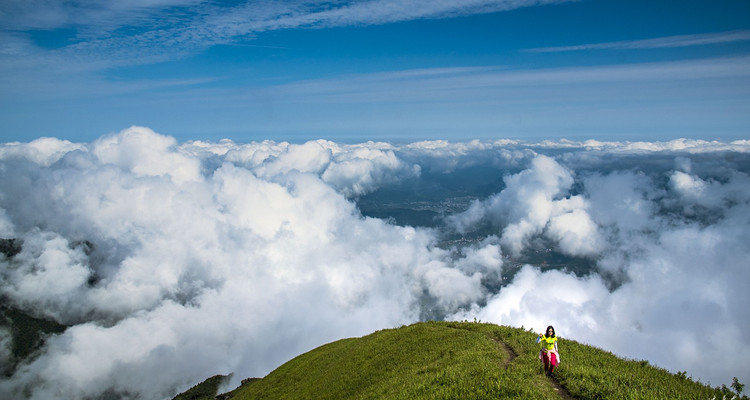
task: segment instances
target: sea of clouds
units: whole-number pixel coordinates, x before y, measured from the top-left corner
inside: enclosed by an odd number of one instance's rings
[[[31,315],[69,326],[63,333],[49,336],[39,354],[5,373],[0,382],[0,398],[94,398],[104,395],[136,399],[169,398],[212,375],[234,373],[232,386],[245,377],[261,377],[294,356],[330,341],[415,322],[429,315],[543,329],[552,323],[561,336],[598,346],[625,357],[641,359],[717,386],[737,376],[743,384],[750,381],[747,365],[750,349],[740,340],[750,328],[750,141],[718,142],[679,140],[668,142],[540,142],[497,141],[340,144],[322,140],[298,144],[268,141],[241,144],[230,141],[182,143],[143,127],[133,127],[86,144],[45,137],[28,143],[0,143],[0,237],[22,243],[18,255],[0,255],[0,295],[2,301]],[[444,213],[434,227],[411,227],[361,214],[357,199],[395,184],[418,181],[423,174],[446,174],[482,164],[496,169],[497,190],[488,196],[479,196],[458,212]],[[588,260],[595,268],[585,273],[525,264],[507,280],[502,279],[510,261],[541,242],[567,257]],[[0,364],[11,365],[11,331],[0,327]],[[473,236],[473,240],[446,245],[445,237]]]

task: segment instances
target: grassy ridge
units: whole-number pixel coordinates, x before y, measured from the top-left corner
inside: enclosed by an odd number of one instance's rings
[[[237,392],[232,399],[455,399],[479,399],[532,396],[539,399],[555,399],[555,393],[539,374],[526,374],[527,380],[519,381],[516,374],[507,374],[500,364],[510,356],[488,336],[486,327],[478,324],[472,329],[465,329],[445,323],[429,322],[388,330],[379,331],[359,339],[346,339],[331,343],[304,354],[283,365],[261,380]]]
[[[223,397],[232,400],[268,399],[494,399],[501,398],[524,399],[560,399],[551,382],[541,371],[535,333],[521,329],[482,323],[456,322],[425,322],[399,328],[379,331],[364,337],[340,340],[320,347],[292,359],[263,378],[241,386]],[[624,360],[604,351],[569,340],[560,339],[560,347],[563,363],[556,373],[558,382],[576,399],[710,399],[733,398],[728,388],[712,388],[687,378],[682,374],[673,374],[642,361]]]
[[[220,386],[228,376],[216,375],[197,385],[173,398],[173,400],[213,400],[216,396],[217,391]]]

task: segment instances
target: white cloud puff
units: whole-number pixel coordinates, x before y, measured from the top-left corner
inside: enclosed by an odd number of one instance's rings
[[[351,198],[369,193],[383,185],[410,178],[418,177],[420,173],[419,165],[408,163],[397,157],[388,144],[370,142],[356,145],[340,145],[326,140],[317,140],[301,144],[279,143],[267,141],[242,145],[236,145],[228,140],[218,144],[192,143],[183,146],[184,150],[200,157],[202,153],[224,156],[224,160],[246,168],[262,179],[277,181],[283,181],[285,176],[291,173],[307,173],[317,175],[324,181],[346,196]]]
[[[421,169],[418,165],[409,165],[395,156],[393,151],[380,149],[373,146],[349,146],[336,152],[334,162],[323,172],[322,179],[340,190],[349,197],[365,194],[370,192],[383,185],[407,178],[418,177]]]
[[[558,241],[563,251],[575,255],[594,254],[600,247],[596,226],[585,211],[586,203],[582,197],[568,195],[575,179],[570,171],[548,156],[540,155],[531,160],[530,168],[504,178],[506,186],[502,191],[486,200],[474,202],[468,210],[449,219],[459,232],[465,232],[475,225],[488,221],[502,230],[500,242],[511,254],[518,255],[525,248],[532,237],[546,231],[549,236]]]
[[[46,137],[33,140],[28,143],[7,143],[0,148],[0,158],[19,157],[25,158],[41,165],[48,166],[57,161],[67,153],[77,150],[84,150],[86,145],[73,143],[69,141]]]
[[[547,235],[558,243],[561,251],[566,254],[574,256],[586,256],[599,254],[603,248],[602,239],[598,232],[598,226],[589,216],[585,210],[578,208],[570,212],[564,213],[551,218],[547,230]]]
[[[609,295],[604,283],[595,277],[583,279],[557,271],[541,272],[537,269],[527,265],[520,270],[511,284],[499,293],[489,298],[486,306],[475,308],[467,312],[458,313],[452,317],[458,319],[469,319],[473,317],[483,321],[490,321],[506,325],[532,327],[541,332],[548,325],[553,324],[558,332],[570,332],[575,328],[581,330],[599,328],[600,318],[599,301]]]
[[[481,272],[488,275],[499,274],[502,270],[504,262],[502,256],[502,251],[498,243],[499,239],[495,236],[490,236],[482,241],[478,246],[468,246],[460,250],[463,256],[456,261],[454,266],[468,273]]]
[[[43,310],[48,315],[57,320],[68,320],[71,314],[80,315],[88,309],[81,310],[79,303],[91,272],[87,265],[87,257],[81,246],[73,246],[65,239],[54,233],[34,231],[23,237],[23,250],[12,259],[0,273],[0,294],[15,299],[23,299],[24,305]]]
[[[94,142],[92,148],[92,152],[103,164],[113,164],[126,169],[139,176],[168,176],[178,183],[200,179],[199,161],[173,150],[177,143],[174,138],[157,134],[148,128],[134,126],[119,133],[106,136]]]

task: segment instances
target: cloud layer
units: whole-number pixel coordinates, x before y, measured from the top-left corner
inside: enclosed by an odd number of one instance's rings
[[[84,144],[48,139],[0,145],[0,237],[20,240],[21,253],[0,257],[0,296],[17,309],[70,326],[64,333],[51,336],[38,356],[19,365],[0,385],[4,397],[27,393],[31,398],[117,396],[124,398],[168,398],[209,376],[234,372],[237,379],[263,375],[295,355],[327,342],[427,318],[473,319],[540,329],[553,323],[561,335],[597,345],[628,357],[640,358],[718,385],[738,376],[743,383],[749,379],[741,364],[747,354],[733,340],[750,327],[745,286],[749,281],[747,236],[750,225],[750,142],[677,141],[664,143],[564,142],[529,144],[508,141],[459,143],[425,142],[402,145],[371,143],[347,145],[321,140],[298,144],[267,142],[239,144],[230,141],[182,143],[139,126]],[[427,203],[447,209],[431,227],[411,227],[361,215],[358,199],[396,187],[427,187],[480,167],[484,175],[474,176],[491,194],[459,193],[474,199],[463,208],[437,196]],[[592,268],[575,272],[528,261],[540,248],[572,262],[585,259]],[[9,333],[0,330],[0,360],[12,358]]]

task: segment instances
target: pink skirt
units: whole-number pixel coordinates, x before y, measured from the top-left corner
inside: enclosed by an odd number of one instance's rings
[[[540,357],[545,364],[548,363],[552,365],[552,366],[556,366],[557,364],[557,358],[555,353],[553,352],[547,352],[541,351],[541,357]]]

